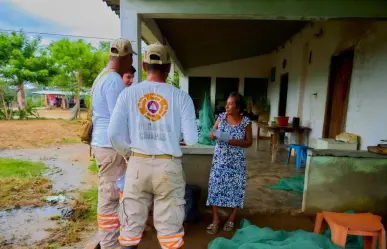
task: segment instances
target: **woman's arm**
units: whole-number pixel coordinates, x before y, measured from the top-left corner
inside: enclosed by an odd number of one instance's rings
[[[252,127],[251,123],[247,125],[245,131],[245,139],[243,140],[235,139],[231,139],[229,142],[230,145],[237,146],[244,148],[248,148],[251,147],[252,143]]]
[[[216,129],[218,129],[218,126],[220,122],[220,121],[219,117],[216,121],[216,123],[215,123],[213,128]],[[212,139],[216,139],[216,137],[214,133],[213,132],[212,130],[209,135],[210,138]]]

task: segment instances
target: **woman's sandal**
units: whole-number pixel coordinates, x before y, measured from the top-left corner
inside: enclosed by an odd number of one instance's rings
[[[212,234],[212,235],[217,233],[219,229],[219,224],[210,223],[212,224],[208,225],[207,229],[206,229],[208,234]]]
[[[223,231],[228,232],[232,231],[234,228],[234,223],[230,221],[227,221],[224,226],[223,229]]]

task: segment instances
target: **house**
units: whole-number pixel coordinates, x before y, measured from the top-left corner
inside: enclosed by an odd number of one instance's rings
[[[380,140],[387,138],[385,107],[387,102],[387,0],[377,0],[336,1],[264,0],[208,0],[204,1],[190,0],[179,1],[165,0],[103,0],[120,16],[122,37],[127,38],[133,42],[135,50],[141,51],[141,38],[148,43],[160,42],[167,45],[172,56],[175,66],[180,75],[180,87],[190,93],[198,107],[205,92],[209,93],[212,106],[223,105],[224,97],[231,91],[238,91],[243,94],[256,99],[267,96],[271,107],[270,118],[282,115],[300,118],[302,125],[310,127],[309,144],[313,147],[319,137],[332,137],[343,131],[354,133],[361,137],[361,149],[378,144]],[[141,55],[134,58],[134,66],[138,69],[137,74],[141,77]]]
[[[40,91],[36,91],[32,92],[33,96],[39,96],[43,97],[44,95],[44,102],[45,106],[51,106],[62,107],[63,109],[72,108],[75,104],[75,102],[74,93],[68,91],[54,90],[38,90]],[[80,105],[81,109],[86,107],[85,102],[85,96],[90,94],[85,92],[81,92],[80,95]]]

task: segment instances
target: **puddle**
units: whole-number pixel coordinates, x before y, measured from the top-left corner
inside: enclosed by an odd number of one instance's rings
[[[61,214],[60,209],[56,207],[45,207],[43,208],[24,208],[15,210],[7,211],[0,211],[0,245],[3,241],[4,244],[17,244],[21,243],[30,245],[35,243],[45,238],[50,234],[44,230],[51,228],[55,228],[57,225],[56,221],[49,220],[51,216],[57,216]]]
[[[88,167],[90,163],[89,150],[89,146],[82,144],[78,144],[74,145],[71,145],[46,148],[25,149],[0,151],[0,157],[9,157],[18,159],[44,162],[50,169],[46,174],[47,177],[53,181],[53,191],[66,191],[78,189],[83,189],[91,187],[93,184],[97,183],[97,177],[89,172]]]

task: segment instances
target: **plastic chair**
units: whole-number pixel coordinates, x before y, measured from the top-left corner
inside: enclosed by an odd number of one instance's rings
[[[289,150],[287,163],[289,164],[291,156],[291,153],[293,149],[296,151],[296,167],[297,169],[301,168],[302,161],[304,160],[304,163],[306,163],[307,155],[307,151],[309,148],[308,146],[297,144],[290,144],[289,146]]]
[[[324,219],[329,226],[331,230],[331,238],[332,242],[344,248],[345,248],[347,237],[347,235],[354,235],[363,236],[364,249],[375,249],[378,239],[379,241],[379,249],[386,249],[386,239],[385,230],[381,221],[381,217],[370,213],[346,214],[348,213],[336,213],[323,211],[323,212],[317,214],[314,230],[314,232],[318,234],[322,234],[325,229],[324,222]]]

